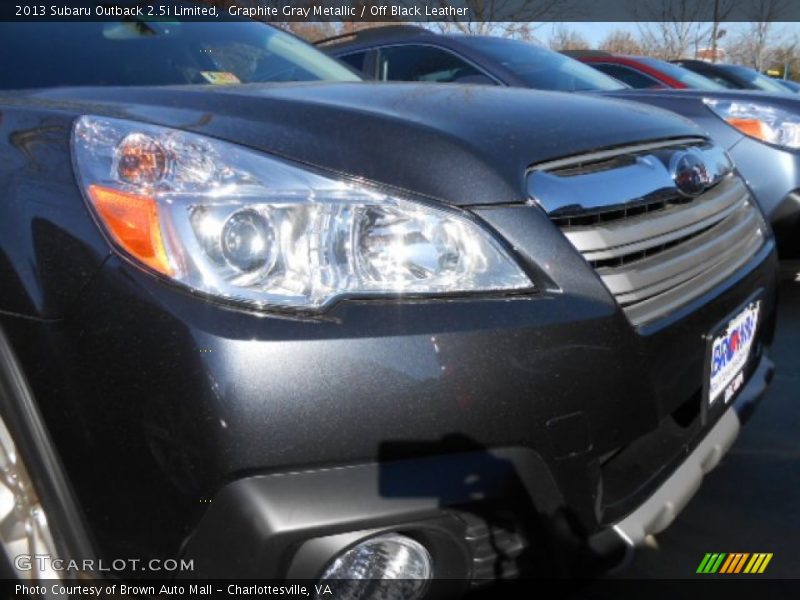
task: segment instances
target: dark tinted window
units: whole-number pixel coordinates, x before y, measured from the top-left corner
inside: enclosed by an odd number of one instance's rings
[[[616,64],[600,63],[590,63],[593,67],[606,74],[636,89],[643,89],[657,87],[664,87],[662,83],[651,77],[628,67]]]
[[[718,69],[711,67],[707,67],[702,64],[688,62],[686,63],[676,60],[674,64],[694,72],[708,79],[721,86],[730,90],[738,90],[742,89],[742,84]]]
[[[735,81],[720,73],[708,71],[701,71],[700,73],[704,76],[727,89],[742,89],[742,85]]]
[[[501,38],[481,37],[464,37],[461,41],[497,62],[531,87],[544,90],[563,91],[588,91],[617,90],[625,87],[618,82],[580,62],[561,54],[528,42]]]
[[[364,51],[360,52],[357,52],[336,57],[358,71],[364,73],[365,71],[365,63],[368,52]]]
[[[268,26],[252,22],[220,23],[183,22],[179,23],[130,21],[107,23],[0,23],[0,56],[6,57],[0,76],[0,88],[13,89],[64,86],[104,86],[200,84],[228,84],[258,82],[320,80],[358,80],[357,76],[336,61],[294,37]]]
[[[465,61],[448,51],[430,46],[412,45],[403,45],[383,48],[379,51],[378,68],[378,79],[388,81],[452,82],[475,83],[488,83],[482,73]]]

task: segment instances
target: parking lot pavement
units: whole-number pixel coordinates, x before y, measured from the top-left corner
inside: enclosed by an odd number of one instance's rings
[[[692,577],[706,552],[767,552],[775,554],[764,576],[775,578],[800,578],[800,263],[784,265],[777,333],[772,353],[776,366],[776,375],[771,388],[764,400],[721,465],[707,477],[702,488],[673,525],[656,539],[656,548],[643,550],[637,554],[632,565],[618,575],[624,577],[674,579]]]

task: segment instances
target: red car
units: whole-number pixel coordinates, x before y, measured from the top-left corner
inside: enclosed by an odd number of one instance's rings
[[[720,90],[726,89],[710,79],[679,66],[656,58],[616,55],[600,51],[568,51],[563,53],[588,64],[597,69],[634,88],[640,89],[657,88]]]

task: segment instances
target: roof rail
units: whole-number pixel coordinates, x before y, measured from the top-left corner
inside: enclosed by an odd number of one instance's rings
[[[422,27],[411,25],[388,25],[378,27],[368,28],[336,35],[330,37],[315,41],[313,45],[322,46],[334,45],[374,38],[406,35],[415,34],[428,34],[435,35],[433,31]]]

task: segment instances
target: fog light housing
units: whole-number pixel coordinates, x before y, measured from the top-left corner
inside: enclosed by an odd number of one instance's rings
[[[376,599],[395,600],[418,600],[424,595],[433,576],[433,562],[428,550],[421,544],[408,536],[392,533],[371,537],[355,545],[335,558],[326,568],[321,578],[323,582],[335,587],[336,597],[345,600]],[[333,583],[329,580],[341,580]]]

